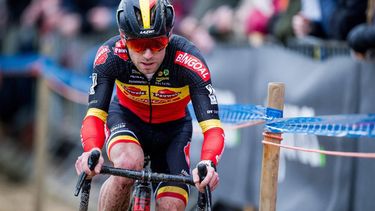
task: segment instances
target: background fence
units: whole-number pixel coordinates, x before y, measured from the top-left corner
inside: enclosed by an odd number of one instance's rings
[[[367,113],[374,112],[375,96],[373,79],[375,66],[371,63],[360,63],[353,60],[348,56],[348,49],[342,46],[304,45],[290,44],[288,49],[272,45],[267,45],[259,48],[219,46],[210,54],[206,56],[220,103],[227,104],[236,103],[265,105],[267,83],[277,80],[286,84],[284,116],[307,116],[352,113]],[[74,162],[82,150],[79,139],[79,131],[86,108],[86,94],[91,80],[86,76],[79,75],[55,65],[47,59],[33,55],[18,57],[1,57],[0,64],[2,79],[1,90],[1,110],[4,116],[14,110],[14,115],[2,123],[2,133],[0,164],[4,172],[21,181],[30,179],[28,172],[35,168],[35,145],[39,141],[32,138],[36,124],[35,101],[37,79],[44,78],[49,91],[47,102],[48,110],[41,110],[42,114],[48,116],[46,146],[47,152],[44,182],[48,188],[45,192],[57,196],[68,204],[78,205],[78,199],[73,197],[73,190],[77,178],[74,168]],[[277,210],[338,210],[373,210],[375,193],[371,186],[375,173],[375,168],[371,160],[365,159],[336,157],[281,149]],[[260,178],[262,125],[248,128],[226,130],[226,149],[218,169],[221,179],[221,184],[214,194],[215,207],[227,206],[233,210],[259,206],[259,182]],[[347,138],[319,137],[312,135],[285,134],[283,143],[288,143],[309,148],[345,151],[375,151],[375,145],[372,139],[364,138],[351,139]],[[193,165],[198,160],[201,138],[199,129],[194,135],[191,153]],[[93,201],[97,198],[99,184],[106,178],[100,176],[94,180]],[[91,203],[91,210],[95,208],[96,203]]]

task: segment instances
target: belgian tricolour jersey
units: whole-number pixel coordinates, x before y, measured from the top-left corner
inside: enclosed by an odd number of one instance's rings
[[[132,62],[125,45],[119,36],[112,37],[99,48],[93,66],[92,81],[92,85],[89,92],[89,108],[86,117],[94,116],[105,122],[114,87],[115,87],[118,100],[121,105],[127,108],[145,122],[153,124],[167,122],[183,118],[187,115],[186,105],[191,101],[195,110],[195,114],[202,129],[203,133],[214,128],[222,130],[218,115],[218,104],[213,87],[211,83],[211,75],[206,63],[198,49],[189,41],[181,36],[173,35],[166,49],[166,54],[162,63],[150,80],[136,68]],[[215,150],[215,156],[219,156],[223,148],[222,142]],[[224,136],[221,131],[216,135]]]

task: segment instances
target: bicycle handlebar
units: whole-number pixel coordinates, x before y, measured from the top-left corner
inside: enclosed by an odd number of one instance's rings
[[[207,174],[207,170],[206,165],[201,163],[201,164],[198,165],[197,170],[198,168],[198,173],[200,181],[201,182],[203,181]]]
[[[168,182],[166,181],[175,182],[179,182],[187,184],[194,186],[194,182],[191,176],[172,175],[168,174],[147,172],[146,170],[140,171],[117,168],[106,166],[102,166],[100,174],[106,174],[118,176],[127,177],[132,179],[139,180],[155,182]],[[82,188],[82,194],[85,194],[84,199],[81,199],[81,203],[80,210],[87,210],[88,204],[88,197],[90,189],[91,180],[87,180],[87,174],[84,172],[82,172],[79,177],[74,194],[76,196],[78,196]],[[207,206],[207,210],[211,210],[211,190],[208,184],[205,188],[205,194],[199,192],[198,203],[198,207],[203,211],[206,204]],[[88,162],[89,168],[92,172],[97,164],[100,156],[100,151],[94,150],[89,157]],[[197,168],[200,181],[203,181],[207,173],[207,169],[205,164],[199,164]]]
[[[204,194],[200,192],[199,193],[197,205],[199,210],[204,210],[204,209],[207,204],[207,210],[211,210],[211,200],[212,202],[211,191],[209,186],[208,184],[205,188],[205,192]],[[205,178],[207,174],[207,166],[204,164],[202,163],[197,166],[199,179],[201,183]]]
[[[94,169],[98,162],[100,156],[100,152],[97,150],[93,150],[95,151],[91,152],[90,157],[88,159],[88,164],[89,168],[91,171],[94,170]],[[87,177],[87,174],[84,172],[82,172],[79,177],[74,194],[76,196],[78,196],[81,189]]]
[[[179,182],[191,185],[194,185],[194,182],[191,176],[172,175],[168,174],[158,173],[153,173],[144,171],[140,171],[125,169],[116,168],[107,166],[102,166],[101,172],[99,173],[104,174],[108,174],[112,175],[119,176],[127,177],[132,179],[148,181],[155,182],[164,182],[168,181],[173,182]]]

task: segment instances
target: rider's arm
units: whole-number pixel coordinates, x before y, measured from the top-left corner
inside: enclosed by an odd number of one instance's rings
[[[218,163],[220,158],[224,150],[224,131],[221,126],[220,121],[221,120],[215,119],[209,119],[211,120],[206,120],[199,123],[202,129],[203,134],[204,138],[202,146],[201,156],[201,160],[209,160],[213,162],[213,163],[215,167]]]
[[[81,131],[81,140],[83,148],[85,152],[89,151],[94,148],[98,148],[101,149],[104,143],[105,137],[105,123],[107,115],[107,112],[104,111],[100,109],[94,108],[90,108],[87,112],[86,116],[83,121]]]
[[[209,69],[199,51],[192,50],[192,55],[186,53],[184,54],[177,54],[176,63],[181,64],[186,68],[186,78],[190,84],[189,87],[190,95],[196,116],[203,133],[204,137],[201,154],[201,160],[210,160],[216,166],[224,150],[224,134],[219,117],[218,103],[216,97],[211,81]],[[187,60],[194,61],[194,63],[184,63],[179,61],[185,61]]]
[[[83,121],[81,131],[81,141],[85,152],[92,150],[93,148],[97,148],[101,149],[103,147],[105,139],[105,125],[106,119],[108,114],[107,113],[113,90],[114,83],[115,79],[115,68],[114,61],[111,57],[111,53],[110,49],[108,45],[104,45],[99,48],[94,63],[94,67],[92,76],[92,83],[89,94],[89,103],[87,113]]]

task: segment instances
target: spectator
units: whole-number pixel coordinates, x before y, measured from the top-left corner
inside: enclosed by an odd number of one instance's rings
[[[59,1],[59,6],[56,12],[58,19],[51,33],[45,33],[40,44],[41,53],[51,58],[61,65],[76,72],[76,73],[86,75],[90,74],[91,70],[87,68],[87,64],[82,57],[88,56],[88,49],[92,48],[98,40],[104,39],[109,34],[117,33],[115,18],[113,14],[117,7],[117,1],[113,1],[95,0],[91,1],[85,0],[56,0]],[[55,0],[43,0],[46,1],[57,1]]]
[[[7,28],[8,12],[6,2],[4,0],[0,0],[0,48],[3,52],[3,48],[4,38],[6,34]]]
[[[367,23],[364,23],[357,26],[351,30],[348,36],[348,43],[355,57],[361,60],[363,60],[370,57],[373,57],[375,47],[375,15],[374,17],[375,9],[375,0],[369,0],[368,2],[367,19]]]
[[[191,40],[200,50],[207,53],[211,51],[217,42],[226,42],[233,39],[235,34],[233,30],[235,25],[234,22],[235,18],[234,13],[234,9],[240,4],[240,0],[223,1],[205,0],[197,0],[194,5],[191,13],[187,17],[182,20],[178,28],[180,33],[184,36]]]
[[[179,25],[180,27],[181,22],[184,18],[190,14],[196,1],[194,0],[187,1],[185,0],[174,0],[170,2],[174,5],[175,15],[175,26],[173,30],[175,34],[181,34]]]
[[[240,21],[240,24],[243,25],[244,33],[249,39],[250,45],[256,46],[261,45],[265,40],[266,35],[269,33],[268,26],[269,22],[274,15],[286,10],[287,4],[288,6],[288,1],[284,0],[244,0],[242,4],[239,8],[237,12],[237,16]]]
[[[297,14],[301,9],[301,0],[289,0],[286,6],[286,10],[282,10],[274,14],[273,15],[270,20],[269,19],[268,26],[269,34],[278,41],[282,41],[280,42],[285,43],[289,38],[294,36],[294,30],[293,32],[292,22],[293,16]]]
[[[32,131],[34,124],[35,82],[36,82],[35,78],[29,75],[5,75],[0,77],[0,124],[4,133],[0,134],[8,138],[0,137],[0,142],[5,141],[10,137],[12,138],[11,145],[17,145],[17,148],[26,148],[30,151],[33,135]],[[22,16],[27,13],[28,9],[32,3],[30,0],[13,1],[7,0],[5,1],[1,1],[0,5],[5,7],[0,9],[2,10],[0,24],[3,37],[1,37],[3,46],[2,50],[2,54],[35,53],[37,50],[36,34],[33,25],[28,25],[28,22]]]
[[[298,14],[293,17],[292,23],[294,32],[297,37],[302,38],[308,36],[308,35],[324,39],[345,40],[350,30],[355,26],[361,23],[365,22],[365,12],[367,4],[366,0],[314,0],[316,1],[308,0],[304,0],[302,3],[302,10]],[[315,8],[317,15],[312,15],[311,8]]]
[[[112,29],[116,27],[116,23],[115,18],[113,14],[117,7],[118,1],[92,0],[62,0],[62,8],[63,14],[60,26],[61,33],[67,36],[75,36],[80,33],[103,32]]]
[[[24,13],[28,6],[31,2],[31,0],[23,0],[17,1],[5,0],[1,0],[0,5],[1,6],[0,11],[0,36],[2,51],[2,53],[8,54],[12,54],[17,53],[22,51],[25,52],[36,51],[37,47],[36,43],[34,42],[36,37],[32,29],[24,27],[19,27],[24,25],[23,18],[19,15]]]

